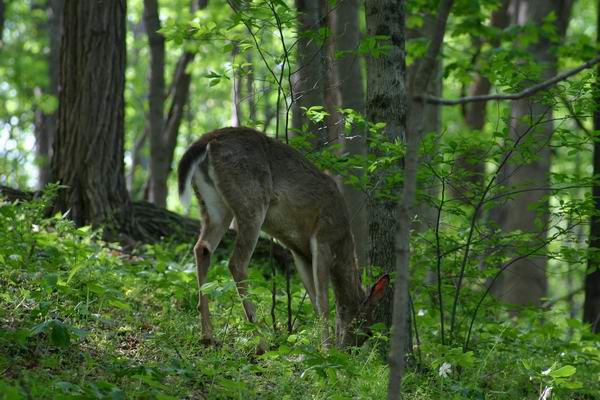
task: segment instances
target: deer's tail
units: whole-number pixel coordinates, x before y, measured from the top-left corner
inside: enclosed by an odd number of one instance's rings
[[[178,169],[178,192],[183,203],[187,206],[191,197],[191,183],[194,173],[194,171],[197,167],[204,159],[206,156],[207,144],[204,140],[199,140],[191,145],[186,151],[179,162]]]

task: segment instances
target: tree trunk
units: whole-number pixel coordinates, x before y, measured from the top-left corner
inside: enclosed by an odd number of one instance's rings
[[[249,64],[249,70],[246,76],[245,82],[248,107],[248,117],[250,121],[254,124],[256,123],[257,115],[257,106],[255,90],[254,86],[255,84],[253,53],[250,51],[246,51],[245,55],[246,59],[246,63]]]
[[[596,214],[591,215],[590,222],[590,229],[589,250],[587,272],[585,278],[585,293],[584,300],[583,321],[592,325],[593,332],[600,333],[600,213],[600,185],[596,180],[592,189],[592,194],[594,199]],[[596,84],[594,95],[594,99],[596,107],[593,118],[594,128],[595,131],[600,131],[600,63],[597,67]],[[600,142],[594,140],[593,176],[597,178],[600,177]],[[600,1],[597,2],[597,42],[600,43]]]
[[[367,35],[388,36],[384,44],[389,46],[390,50],[377,57],[367,56],[367,84],[366,107],[367,119],[371,122],[385,122],[384,134],[390,142],[406,139],[406,112],[407,106],[405,82],[406,74],[404,42],[405,42],[405,2],[401,0],[376,0],[366,2],[365,8]],[[393,319],[395,323],[390,354],[390,377],[388,389],[388,398],[399,398],[401,381],[405,362],[404,357],[407,340],[407,324],[408,316],[404,311],[408,308],[407,269],[396,269],[395,239],[399,231],[396,209],[396,201],[372,196],[369,200],[369,213],[370,259],[371,264],[380,266],[384,272],[395,276],[394,291],[401,293]],[[386,294],[376,311],[378,320],[383,320],[389,328],[392,321],[392,296]],[[379,172],[374,178],[376,182],[385,178]]]
[[[414,202],[416,194],[420,144],[426,129],[425,114],[420,112],[411,124],[411,129],[406,131],[406,153],[404,161],[404,177],[402,197],[397,206],[398,210],[398,223],[399,227],[395,243],[396,280],[394,289],[392,338],[390,349],[390,372],[387,399],[401,399],[401,383],[405,361],[405,354],[409,351],[408,347],[410,343],[409,308],[409,284],[410,242],[411,221],[414,213]],[[438,58],[445,34],[448,17],[453,4],[453,0],[440,0],[437,7],[435,22],[432,27],[428,49],[423,58],[419,59],[414,74],[408,77],[403,102],[405,115],[415,115],[419,102],[413,100],[416,94],[427,93],[439,62]],[[401,18],[405,18],[403,3]]]
[[[473,193],[473,186],[478,191],[482,190],[485,168],[485,160],[481,158],[482,150],[477,148],[466,149],[464,154],[458,155],[455,162],[457,170],[465,174],[461,176],[453,183],[453,193],[454,197],[466,203],[469,203],[466,193]],[[467,126],[478,134],[483,130],[486,119],[486,111],[487,101],[467,103],[463,109],[464,120]],[[491,27],[501,29],[507,28],[510,22],[510,17],[507,11],[511,0],[503,0],[499,8],[492,13],[490,23]],[[491,82],[483,75],[477,74],[475,81],[469,90],[469,96],[483,95],[487,95],[492,87]],[[497,41],[492,41],[491,45],[497,47],[500,43]]]
[[[435,133],[436,137],[436,148],[439,141],[437,140],[441,119],[441,108],[437,105],[415,101],[412,105],[412,112],[407,115],[407,131],[414,132],[417,130],[418,117],[422,114],[424,117],[423,134]],[[414,226],[416,231],[422,232],[435,225],[437,213],[437,209],[426,202],[422,202],[416,207],[415,211],[418,217],[417,222]],[[421,39],[431,40],[437,22],[435,14],[427,13],[424,18],[424,22],[422,27],[418,29],[407,30],[407,36],[408,40]],[[434,96],[441,97],[443,86],[443,63],[442,57],[438,57],[436,62],[431,81],[428,87],[428,93]],[[411,81],[416,73],[417,75],[421,60],[415,60],[407,69],[407,79]],[[420,188],[431,198],[437,198],[438,194],[437,184],[431,185],[425,183],[426,187]],[[423,161],[431,162],[434,154],[426,154]],[[430,273],[427,280],[432,283],[433,277]]]
[[[388,35],[392,50],[387,53],[385,57],[379,57],[383,63],[378,65],[369,57],[367,73],[367,114],[371,122],[382,121],[386,123],[385,132],[390,141],[401,139],[406,142],[409,135],[406,131],[407,110],[408,106],[406,85],[405,30],[406,9],[404,0],[385,0],[366,3],[367,31],[369,35]],[[405,199],[406,194],[411,190],[415,190],[417,186],[406,186],[407,171],[405,167],[404,197],[396,204],[392,201],[380,201],[371,207],[371,217],[369,228],[372,241],[377,235],[386,236],[384,241],[391,245],[387,251],[377,247],[381,245],[371,242],[371,254],[377,256],[385,255],[387,259],[383,265],[385,271],[393,271],[395,275],[393,297],[390,305],[389,293],[384,303],[389,309],[379,309],[387,318],[391,313],[391,340],[389,350],[390,376],[389,374],[387,398],[391,400],[401,399],[401,387],[406,361],[406,354],[410,351],[409,296],[409,267],[408,260],[409,238],[403,238],[403,233],[410,233],[410,217],[400,220],[411,206],[398,207]],[[379,218],[392,216],[393,226],[388,226],[389,232],[384,234],[385,220]],[[376,80],[385,85],[373,94],[370,88]],[[382,108],[383,113],[379,115],[372,111],[377,107]],[[375,77],[368,77],[373,72]],[[408,224],[402,226],[403,221]]]
[[[136,179],[137,175],[140,174],[145,177],[150,176],[149,157],[149,151],[145,151],[148,140],[149,130],[148,114],[146,113],[143,129],[137,131],[129,129],[133,134],[133,149],[131,149],[131,164],[128,171],[126,169],[126,182],[129,193],[132,200],[139,198],[146,186],[145,182],[140,179]],[[148,35],[143,13],[138,21],[132,22],[130,27],[128,26],[129,31],[132,33],[134,41],[139,42],[146,40]],[[133,51],[128,54],[127,65],[137,65],[143,62],[142,49],[134,47]],[[144,96],[148,97],[149,88],[146,86]],[[148,73],[149,79],[151,75]]]
[[[512,123],[510,133],[513,140],[530,129],[528,145],[535,147],[527,149],[538,155],[534,161],[517,162],[513,156],[507,167],[507,185],[521,189],[534,186],[549,187],[550,161],[551,151],[549,146],[553,131],[552,114],[552,106],[545,103],[534,97],[513,102],[511,119]],[[495,293],[507,303],[518,305],[539,305],[542,297],[547,296],[546,256],[538,255],[515,262],[502,274],[495,286]],[[546,239],[548,219],[548,191],[538,190],[519,194],[512,199],[502,222],[503,229],[507,232],[518,230],[536,235],[529,247],[537,246]],[[541,25],[545,17],[553,12],[556,16],[557,31],[560,37],[564,36],[573,0],[557,0],[542,2],[531,0],[522,0],[514,4],[513,17],[517,25],[532,24]],[[547,66],[538,80],[545,80],[557,74],[557,59],[553,49],[555,45],[547,37],[541,36],[538,42],[529,47],[529,51],[537,64]],[[531,206],[535,204],[539,206],[534,210]]]
[[[344,116],[339,110],[343,108],[351,108],[360,113],[364,113],[364,91],[362,87],[359,59],[355,53],[359,45],[359,22],[358,18],[359,6],[359,0],[342,0],[333,8],[327,0],[320,0],[322,5],[323,25],[330,33],[325,44],[325,59],[326,81],[324,97],[327,111],[329,115],[327,119],[327,143],[336,143],[342,146],[341,151],[347,151],[349,155],[358,154],[366,155],[366,148],[364,132],[355,128],[347,144],[344,129]],[[351,226],[356,248],[357,262],[362,266],[367,264],[368,237],[366,211],[366,195],[358,189],[348,185],[344,185],[341,178],[336,180],[341,190],[351,218]],[[340,53],[346,55],[342,58],[337,57]]]
[[[238,43],[233,43],[233,47],[231,53],[232,75],[232,103],[231,126],[236,127],[240,126],[241,122],[241,100],[242,78],[242,74],[240,68],[236,66],[236,58],[239,54],[239,47]]]
[[[324,44],[324,54],[323,65],[325,73],[324,97],[325,103],[325,109],[328,114],[326,126],[325,144],[338,143],[343,145],[344,139],[343,126],[342,122],[343,118],[339,111],[341,104],[341,94],[339,84],[339,77],[338,64],[336,58],[337,45],[336,30],[338,22],[337,10],[341,4],[333,8],[328,0],[319,0],[321,8],[321,28],[329,32]]]
[[[365,114],[365,95],[361,73],[360,58],[356,52],[359,46],[360,34],[359,14],[360,0],[341,0],[336,8],[337,20],[335,31],[337,50],[342,55],[337,58],[339,89],[341,97],[341,107],[345,109],[351,109],[361,114]],[[341,190],[347,205],[351,219],[351,227],[356,246],[357,257],[359,265],[364,266],[368,263],[367,257],[368,245],[367,198],[364,192],[349,185],[342,185]],[[366,156],[367,152],[364,129],[354,127],[349,136],[345,138],[344,150],[350,155],[359,155]],[[351,172],[359,177],[365,172],[361,170]]]
[[[261,89],[261,93],[263,93],[263,97],[264,101],[262,102],[263,106],[263,117],[264,125],[263,132],[266,133],[269,129],[272,122],[275,118],[277,114],[276,109],[272,101],[269,101],[271,94],[274,90],[273,84],[267,79],[262,79]],[[295,102],[293,106],[296,106]]]
[[[294,102],[292,118],[292,126],[295,131],[299,131],[307,124],[308,130],[317,136],[316,143],[321,143],[319,127],[307,121],[302,108],[309,108],[316,105],[324,106],[323,78],[325,75],[323,69],[323,53],[319,42],[308,36],[307,34],[319,29],[321,21],[320,4],[319,0],[295,0],[298,16],[298,36],[296,69],[293,74],[294,88]]]
[[[136,171],[138,167],[142,167],[142,170],[147,170],[149,163],[147,157],[142,153],[146,144],[148,135],[148,126],[145,126],[143,131],[135,140],[131,158],[132,158],[131,167],[127,176],[127,185],[131,198],[135,200],[139,197],[139,193],[143,191],[144,187],[143,183],[136,185]]]
[[[389,142],[405,141],[405,128],[406,120],[404,41],[404,0],[378,0],[365,2],[367,35],[389,36],[391,49],[378,57],[367,56],[367,68],[366,117],[371,123],[385,122],[384,134]],[[382,199],[375,193],[368,199],[369,237],[369,263],[381,267],[384,273],[394,274],[396,264],[394,246],[395,237],[398,231],[398,223],[396,211],[396,201],[392,199]],[[392,295],[388,293],[381,301],[376,311],[378,320],[382,320],[390,328],[392,319]],[[382,184],[385,179],[384,173],[377,173],[372,179],[375,185]]]
[[[60,44],[62,28],[62,17],[64,6],[64,0],[48,0],[45,6],[48,17],[48,22],[39,29],[47,31],[49,42],[49,52],[47,61],[48,69],[48,85],[44,88],[36,88],[34,94],[37,98],[45,94],[58,98],[58,90],[60,55]],[[38,170],[38,188],[43,188],[51,181],[51,177],[49,165],[52,154],[53,139],[56,135],[57,123],[57,110],[48,113],[40,108],[35,110],[35,120],[36,154]]]
[[[58,128],[52,160],[53,179],[67,187],[58,194],[56,208],[64,212],[69,210],[69,217],[79,225],[105,226],[105,234],[111,237],[118,231],[137,237],[142,234],[134,219],[124,177],[124,108],[126,4],[124,0],[67,1],[65,5],[61,54]]]
[[[168,196],[168,180],[172,167],[179,129],[184,113],[184,109],[188,101],[191,79],[191,75],[187,70],[190,63],[194,60],[196,53],[189,51],[185,51],[180,57],[176,66],[166,98],[171,100],[167,114],[163,119],[161,139],[162,148],[156,152],[156,158],[151,155],[151,164],[156,164],[155,168],[159,175],[155,177],[153,172],[151,172],[147,185],[146,191],[149,195],[149,199],[156,204],[162,202],[166,205],[166,200]],[[208,5],[208,0],[192,0],[191,7],[192,13],[204,8]]]
[[[171,171],[179,130],[183,116],[185,107],[189,97],[189,92],[191,81],[191,76],[187,69],[188,65],[194,60],[195,53],[185,51],[181,56],[175,68],[170,89],[166,97],[171,99],[161,135],[163,146],[160,155],[160,160],[151,159],[151,163],[157,163],[160,170],[160,178],[154,178],[151,172],[146,189],[150,200],[156,203],[159,194],[164,195],[165,203],[168,195],[168,177]]]
[[[160,27],[159,9],[158,0],[144,0],[144,20],[148,38],[150,54],[149,89],[148,100],[149,106],[147,120],[150,142],[150,173],[151,185],[150,200],[159,207],[165,207],[168,192],[166,183],[168,176],[168,171],[164,166],[168,157],[165,151],[165,142],[163,134],[164,129],[165,71],[165,39],[158,31]]]
[[[179,129],[184,113],[184,109],[188,101],[191,81],[191,75],[187,70],[189,65],[195,57],[195,53],[189,52],[185,52],[180,58],[176,67],[173,78],[170,93],[171,101],[166,119],[164,135],[166,139],[166,144],[165,151],[168,156],[164,167],[168,171],[166,175],[168,177],[172,167]],[[164,184],[166,187],[166,180]]]

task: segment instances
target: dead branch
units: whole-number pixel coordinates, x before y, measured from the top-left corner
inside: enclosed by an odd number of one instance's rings
[[[448,99],[429,96],[415,96],[416,100],[424,101],[431,104],[451,106],[456,105],[461,105],[465,103],[498,100],[517,100],[525,98],[547,89],[562,81],[566,80],[582,71],[591,67],[600,62],[600,54],[598,56],[575,68],[555,76],[547,80],[531,86],[517,93],[506,94],[484,95],[468,96],[455,99]]]

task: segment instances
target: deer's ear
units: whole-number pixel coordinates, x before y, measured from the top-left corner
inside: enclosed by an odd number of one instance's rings
[[[390,277],[388,274],[384,274],[379,278],[372,287],[368,296],[365,301],[365,305],[369,307],[375,305],[383,296],[390,282]]]

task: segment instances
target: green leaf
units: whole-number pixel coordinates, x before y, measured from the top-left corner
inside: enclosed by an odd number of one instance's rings
[[[0,381],[0,398],[4,400],[20,400],[26,398],[21,392],[17,386],[13,386],[1,380]]]
[[[30,329],[29,336],[35,336],[43,332],[44,333],[48,332],[49,325],[49,321],[45,321],[45,322],[38,324],[34,326]]]
[[[157,400],[177,400],[177,397],[172,396],[164,394],[160,394],[160,393],[155,395]],[[125,398],[124,396],[123,398]]]
[[[67,279],[67,284],[69,284],[73,277],[82,269],[86,266],[85,264],[81,263],[77,264],[71,269]]]
[[[207,282],[201,286],[200,291],[204,294],[209,294],[213,292],[218,289],[218,283],[216,282]]]
[[[55,273],[50,273],[46,275],[46,281],[49,287],[53,289],[56,288],[58,280],[58,275]]]
[[[130,305],[122,301],[116,299],[112,299],[107,303],[112,306],[120,309],[124,309],[128,310],[131,308]]]
[[[559,378],[568,377],[574,375],[576,372],[576,367],[575,367],[571,365],[567,365],[555,370],[550,372],[549,375],[554,378]]]
[[[66,326],[60,321],[56,320],[52,320],[49,325],[50,329],[50,339],[53,344],[60,347],[66,347],[70,345],[70,335]]]
[[[424,22],[424,19],[422,15],[412,14],[410,15],[409,15],[406,22],[407,28],[413,29],[422,27]]]
[[[287,341],[289,343],[296,343],[298,338],[297,335],[296,335],[293,334],[288,336]]]
[[[584,387],[583,383],[578,381],[566,381],[560,383],[560,387],[573,390],[580,389]]]
[[[85,338],[83,337],[87,336],[88,332],[82,329],[74,327],[71,327],[70,329],[71,333],[72,333],[80,339]]]

